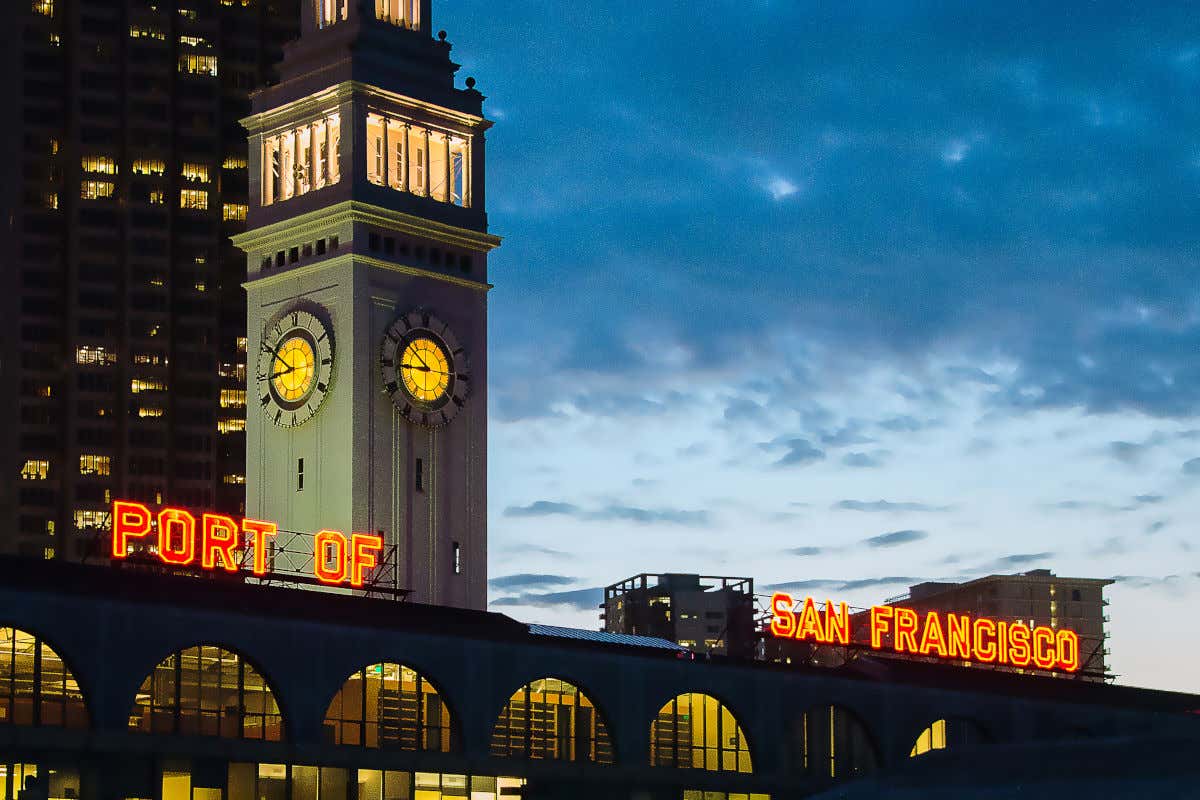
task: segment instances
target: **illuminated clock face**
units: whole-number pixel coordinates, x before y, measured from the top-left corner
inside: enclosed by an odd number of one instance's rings
[[[275,424],[285,427],[293,427],[303,424],[317,412],[329,390],[333,369],[333,339],[326,325],[310,312],[297,309],[287,313],[264,333],[259,355],[257,381],[259,402],[264,412]]]
[[[380,355],[384,389],[402,415],[412,423],[430,427],[446,425],[464,405],[468,395],[470,379],[465,352],[447,325],[426,311],[414,311],[397,319],[385,332]]]

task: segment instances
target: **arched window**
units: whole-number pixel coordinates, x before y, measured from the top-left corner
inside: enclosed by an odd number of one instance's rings
[[[501,713],[494,727],[491,752],[493,756],[571,761],[587,761],[611,765],[614,761],[613,747],[605,721],[591,700],[576,686],[554,677],[534,681],[518,689],[512,696]]]
[[[131,730],[155,734],[177,734],[282,742],[282,717],[274,694],[260,673],[238,654],[213,645],[200,645],[176,652],[160,663],[141,685],[130,713],[129,726]]]
[[[385,662],[372,665],[351,675],[329,705],[324,722],[326,740],[334,744],[399,750],[451,752],[453,745],[453,727],[450,712],[433,685],[413,669],[396,663]]]
[[[681,694],[663,706],[651,726],[650,745],[650,764],[655,766],[749,773],[753,771],[748,742],[737,720],[728,708],[710,695],[696,693]]]
[[[966,748],[984,743],[988,739],[981,727],[971,720],[959,718],[939,719],[923,730],[917,739],[909,757],[915,757],[934,750]]]
[[[87,729],[89,720],[83,697],[77,682],[56,652],[32,634],[13,628],[0,627],[0,723],[23,726],[50,726],[77,729]]]
[[[813,709],[803,714],[793,745],[793,764],[799,766],[804,773],[821,778],[841,779],[869,774],[877,770],[879,765],[878,753],[867,729],[854,713],[842,707],[831,705]]]

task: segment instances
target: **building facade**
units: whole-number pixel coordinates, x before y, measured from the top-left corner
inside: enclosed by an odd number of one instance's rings
[[[640,574],[606,588],[603,609],[604,630],[608,632],[655,637],[674,642],[694,652],[749,657],[755,652],[756,643],[753,580],[748,578],[702,576],[686,574]]]
[[[486,121],[473,79],[458,89],[446,34],[433,38],[429,2],[339,2],[305,4],[300,38],[286,49],[279,84],[256,94],[246,126],[250,133],[250,230],[234,239],[248,256],[247,300],[251,404],[247,422],[247,512],[298,532],[332,529],[382,535],[392,556],[390,581],[417,601],[479,609],[486,606],[487,255],[500,241],[487,232],[484,187]]]
[[[625,637],[524,625],[498,614],[78,565],[0,559],[0,795],[21,800],[33,797],[170,800],[427,800],[510,797],[627,800],[759,800],[801,797],[874,774],[887,787],[890,776],[928,758],[934,776],[943,754],[986,768],[997,763],[1038,764],[1060,792],[1062,777],[1042,754],[1112,742],[1129,754],[1125,771],[1157,770],[1161,759],[1141,763],[1136,741],[1169,753],[1193,751],[1200,737],[1200,697],[902,661],[828,670],[693,655],[678,647]],[[1186,758],[1169,768],[1189,769]]]
[[[297,35],[297,0],[150,3],[145,0],[21,0],[10,7],[4,52],[9,121],[2,129],[11,158],[9,179],[3,182],[5,268],[0,271],[0,311],[10,322],[0,350],[0,413],[8,423],[0,427],[0,552],[79,561],[91,553],[107,529],[110,500],[116,496],[238,513],[244,501],[245,348],[244,257],[230,245],[229,235],[244,230],[249,188],[247,144],[239,120],[249,112],[249,91],[270,81],[284,42]]]

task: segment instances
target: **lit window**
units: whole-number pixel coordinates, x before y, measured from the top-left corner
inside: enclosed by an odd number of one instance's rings
[[[43,203],[46,208],[52,210],[57,210],[59,207],[59,197],[57,192],[45,192],[43,195]]]
[[[100,181],[86,180],[81,182],[81,199],[90,200],[109,198],[113,196],[115,188],[114,183],[107,181]]]
[[[244,475],[238,474],[227,474],[223,476],[223,483],[227,485],[233,485],[238,486],[245,485],[246,479]]]
[[[242,169],[247,167],[247,162],[246,157],[231,155],[226,157],[222,165],[222,169]]]
[[[244,354],[247,352],[248,342],[248,337],[237,337],[236,341],[237,351],[240,353]]]
[[[90,724],[85,702],[76,679],[56,652],[33,635],[15,628],[0,628],[0,725],[61,727],[75,729],[87,729]],[[48,548],[49,557],[53,557],[52,548]]]
[[[151,407],[139,407],[137,415],[140,418],[161,418],[165,416],[165,410],[161,408]]]
[[[127,723],[132,731],[161,735],[179,734],[278,742],[283,738],[282,717],[273,692],[261,674],[236,653],[213,646],[197,646],[174,653],[159,664],[145,680],[138,692]]]
[[[157,365],[165,363],[165,358],[157,353],[139,353],[134,355],[133,359],[133,363],[139,365]]]
[[[246,421],[242,418],[229,418],[218,420],[217,427],[218,433],[223,435],[244,432],[246,428]]]
[[[421,0],[375,0],[376,12],[376,18],[403,27],[414,29],[418,29],[420,25],[420,12]]]
[[[54,17],[54,4],[53,0],[33,0],[32,5],[32,10],[36,13],[49,17]]]
[[[118,170],[116,163],[111,157],[102,155],[90,155],[82,157],[81,161],[82,169],[86,172],[110,175],[116,175]]]
[[[493,730],[491,752],[492,756],[569,761],[588,761],[603,764],[614,763],[613,747],[605,721],[590,699],[574,685],[558,679],[549,678],[531,682],[515,692],[500,715]]]
[[[131,170],[134,174],[160,176],[164,175],[166,167],[165,162],[161,160],[147,159],[140,159],[133,161]]]
[[[161,30],[154,28],[135,25],[131,25],[129,32],[130,38],[147,38],[156,40],[165,41],[165,33]]]
[[[49,460],[37,459],[26,460],[21,471],[21,480],[29,480],[42,481],[47,480],[50,468],[50,464]]]
[[[243,221],[247,218],[248,206],[244,204],[223,203],[223,219],[226,221]]]
[[[190,181],[207,183],[209,180],[209,165],[193,163],[184,163],[181,172],[183,179]]]
[[[151,189],[148,195],[148,202],[153,205],[165,205],[165,194],[163,190],[159,189]]]
[[[178,71],[182,73],[216,77],[218,74],[218,63],[216,55],[184,54],[179,54]]]
[[[349,0],[317,0],[318,6],[318,28],[325,28],[347,19]]]
[[[76,529],[81,531],[90,530],[110,530],[110,513],[106,510],[98,510],[76,509],[74,512],[74,522]]]
[[[50,45],[54,47],[61,47],[61,34],[54,32],[49,34],[48,40]]]
[[[107,476],[111,475],[111,456],[94,454],[81,454],[79,457],[79,469],[81,475],[90,476]]]
[[[167,385],[165,381],[155,378],[136,378],[131,381],[131,393],[136,394],[146,392],[163,391],[167,391]]]
[[[716,699],[708,695],[696,693],[681,694],[663,707],[651,725],[650,738],[650,762],[653,766],[747,773],[753,772],[750,752],[744,733],[731,711]]]
[[[220,406],[223,408],[244,408],[246,404],[246,390],[242,389],[222,389],[220,392]]]
[[[408,667],[395,663],[378,663],[354,673],[344,684],[327,709],[324,728],[333,735],[333,744],[362,747],[441,752],[452,752],[453,727],[449,711],[435,687],[420,674]],[[394,716],[388,712],[393,707],[407,710]]]
[[[338,114],[329,114],[307,124],[263,138],[262,171],[263,206],[335,184],[340,180],[339,168],[340,158],[340,123]]]
[[[76,352],[76,363],[79,365],[102,366],[111,366],[117,363],[117,354],[102,346],[79,346]]]
[[[916,757],[935,750],[957,749],[979,745],[987,740],[981,728],[970,720],[956,718],[951,720],[941,719],[934,722],[919,735],[910,753],[910,757]]]
[[[54,559],[55,555],[55,548],[52,546],[46,546],[43,550],[43,556],[44,560],[50,560]]]
[[[182,189],[180,192],[180,208],[184,209],[203,210],[207,210],[208,206],[208,192],[203,190]]]
[[[209,42],[202,37],[187,35],[181,35],[179,38],[179,43],[184,46],[210,48],[211,46]]]

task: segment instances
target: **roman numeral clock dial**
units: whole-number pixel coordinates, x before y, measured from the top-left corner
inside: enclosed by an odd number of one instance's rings
[[[466,353],[447,324],[426,311],[413,311],[398,318],[386,330],[381,347],[380,360],[385,391],[401,414],[411,423],[428,427],[438,427],[448,424],[465,404],[469,392],[470,378]]]
[[[266,417],[281,427],[295,427],[303,424],[315,414],[322,404],[332,383],[334,346],[332,335],[324,322],[309,311],[295,309],[286,313],[271,327],[264,331],[258,359],[257,392],[259,403]]]

